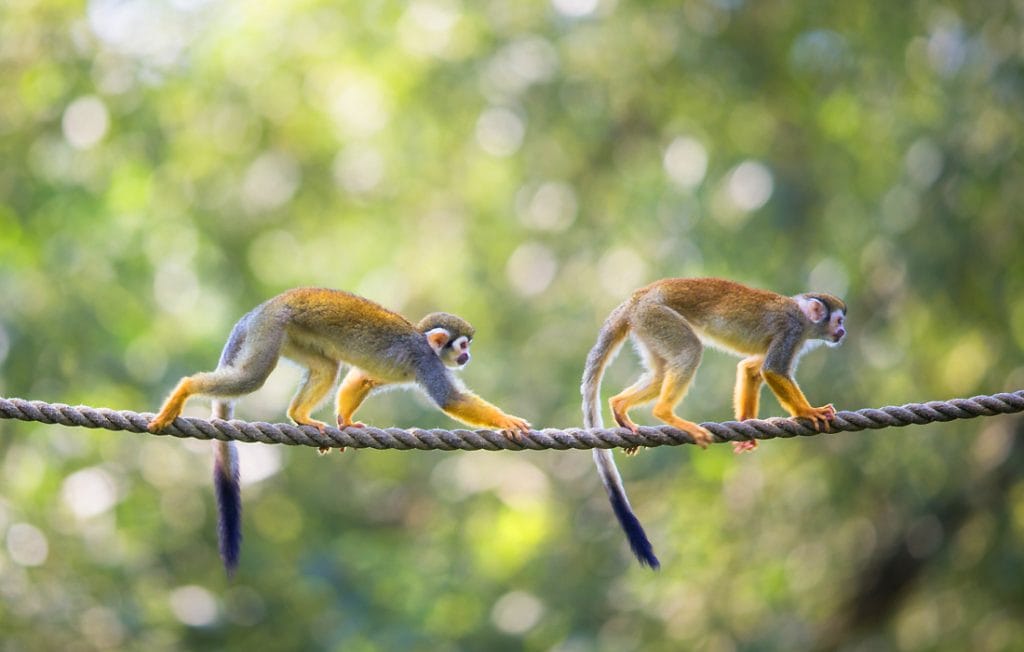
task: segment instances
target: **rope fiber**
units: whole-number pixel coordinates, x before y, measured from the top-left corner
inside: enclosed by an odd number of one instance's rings
[[[490,430],[348,427],[344,430],[328,426],[322,433],[312,426],[180,417],[161,434],[183,438],[229,440],[336,448],[340,447],[409,450],[554,450],[677,445],[695,443],[688,434],[668,426],[640,427],[638,435],[623,428],[585,430],[580,428],[534,430],[517,440],[508,439],[502,433]],[[778,418],[701,424],[713,434],[716,443],[756,439],[761,440],[906,426],[1024,412],[1024,390],[959,399],[838,412],[827,431],[818,432],[804,421]],[[152,414],[0,397],[0,418],[149,434],[146,429]]]

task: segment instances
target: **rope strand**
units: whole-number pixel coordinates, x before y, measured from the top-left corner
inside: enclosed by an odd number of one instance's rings
[[[587,430],[580,428],[534,430],[516,442],[493,430],[440,429],[352,427],[344,429],[329,427],[322,432],[311,426],[179,417],[169,428],[158,434],[184,438],[231,440],[317,447],[340,447],[409,450],[560,450],[643,446],[650,447],[689,444],[694,442],[688,434],[668,426],[640,427],[638,435],[623,428]],[[700,424],[713,434],[716,443],[754,439],[762,440],[887,428],[1024,412],[1024,390],[959,399],[838,412],[827,431],[819,433],[803,421],[779,418]],[[0,398],[0,418],[149,434],[146,428],[153,414],[17,399]]]

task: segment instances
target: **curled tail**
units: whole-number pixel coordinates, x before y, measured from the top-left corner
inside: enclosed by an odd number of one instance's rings
[[[581,388],[583,399],[582,407],[585,428],[603,428],[600,399],[600,388],[604,370],[618,352],[629,333],[629,326],[625,316],[627,303],[613,311],[603,326],[597,341],[587,357]],[[607,449],[593,449],[593,457],[599,473],[608,494],[613,511],[626,535],[631,548],[641,565],[647,565],[654,569],[659,568],[660,564],[641,524],[630,506],[621,477],[615,464],[612,451]]]

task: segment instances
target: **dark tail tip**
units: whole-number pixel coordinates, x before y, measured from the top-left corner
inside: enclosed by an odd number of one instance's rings
[[[218,511],[218,520],[219,549],[228,577],[232,576],[238,564],[240,553],[242,535],[241,530],[241,497],[237,470],[237,466],[229,463],[225,465],[219,457],[214,468],[214,482]]]
[[[609,491],[609,497],[614,512],[627,537],[632,551],[641,565],[646,565],[655,570],[660,567],[660,563],[653,551],[653,547],[648,538],[639,520],[632,511],[625,498],[616,492]]]

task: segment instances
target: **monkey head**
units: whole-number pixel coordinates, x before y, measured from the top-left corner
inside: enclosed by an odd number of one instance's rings
[[[446,366],[454,368],[460,368],[466,365],[471,357],[470,346],[475,330],[469,323],[457,316],[447,313],[430,313],[419,321],[416,329],[425,334],[432,348]]]
[[[845,325],[846,305],[841,299],[830,294],[818,293],[806,293],[794,297],[805,317],[811,322],[813,328],[811,338],[823,340],[828,346],[837,346],[843,339],[846,333]]]

